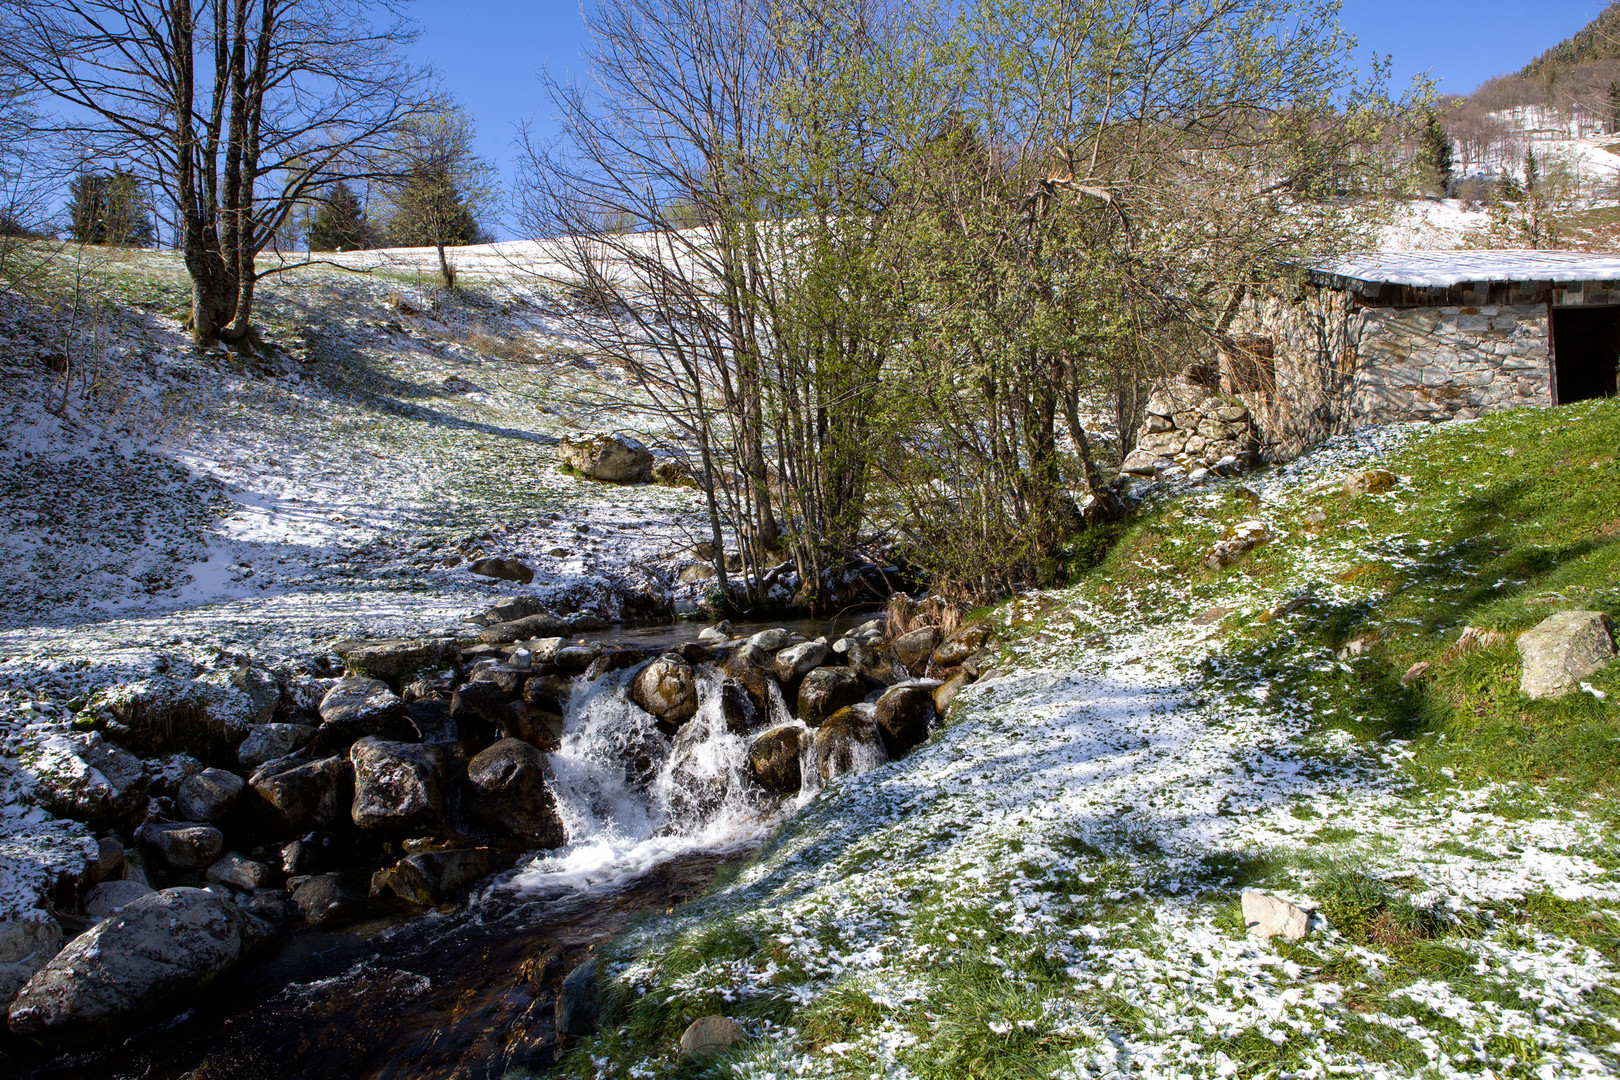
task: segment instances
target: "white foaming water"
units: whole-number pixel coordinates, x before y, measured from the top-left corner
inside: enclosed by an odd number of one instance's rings
[[[636,668],[577,685],[568,703],[561,747],[550,756],[553,792],[569,843],[535,858],[511,879],[511,886],[531,893],[616,888],[672,856],[694,851],[726,852],[751,844],[786,811],[796,807],[814,791],[805,789],[785,806],[764,795],[747,777],[747,736],[729,730],[721,706],[723,677],[708,668],[698,671],[698,711],[671,739],[659,731],[654,718],[629,700],[628,689]],[[777,723],[795,723],[773,684],[768,722],[751,725],[756,731]],[[804,771],[807,789],[815,772],[813,764]]]

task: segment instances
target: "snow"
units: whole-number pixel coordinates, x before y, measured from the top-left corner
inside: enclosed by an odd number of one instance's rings
[[[1456,249],[1436,250],[1387,251],[1372,255],[1325,261],[1312,268],[1313,275],[1330,279],[1338,278],[1421,287],[1449,287],[1465,283],[1550,281],[1567,283],[1620,280],[1620,255],[1597,255],[1564,251],[1504,249],[1488,250]]]

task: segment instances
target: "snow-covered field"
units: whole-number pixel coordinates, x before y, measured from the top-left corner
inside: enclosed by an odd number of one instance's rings
[[[1303,630],[1314,609],[1368,603],[1370,592],[1349,570],[1392,557],[1390,537],[1315,537],[1298,523],[1349,472],[1421,454],[1433,428],[1382,428],[1333,442],[1290,465],[1243,481],[1256,497],[1247,511],[1273,535],[1271,571],[1201,581],[1167,565],[1152,584],[1027,595],[998,614],[1010,645],[1001,675],[964,691],[943,736],[900,761],[832,784],[727,889],[622,944],[611,967],[630,1012],[574,1062],[577,1076],[681,1076],[672,1043],[688,1021],[714,1011],[745,1019],[753,1037],[727,1064],[732,1076],[1377,1077],[1596,1077],[1620,1074],[1620,971],[1615,956],[1521,916],[1546,906],[1586,905],[1611,935],[1620,901],[1613,832],[1582,812],[1544,806],[1511,786],[1419,782],[1409,741],[1352,738],[1297,681],[1352,672],[1346,659],[1296,644],[1272,671],[1232,659],[1233,627],[1271,620]],[[1426,941],[1352,938],[1319,912],[1304,943],[1246,936],[1237,895],[1251,885],[1326,912],[1347,881],[1375,882],[1436,928]],[[1185,498],[1189,517],[1231,515],[1229,489]]]

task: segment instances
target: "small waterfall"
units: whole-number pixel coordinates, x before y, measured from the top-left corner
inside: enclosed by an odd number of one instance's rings
[[[560,749],[550,755],[551,785],[569,842],[564,847],[538,856],[512,880],[521,889],[610,887],[630,879],[671,855],[690,850],[723,850],[755,838],[774,821],[781,802],[764,794],[747,776],[747,748],[751,735],[776,723],[796,723],[773,684],[768,723],[756,719],[747,731],[732,730],[722,705],[722,675],[705,666],[697,670],[698,709],[672,739],[660,732],[653,717],[630,701],[628,688],[639,668],[610,673],[592,682],[578,681],[568,703]],[[814,790],[814,754],[810,751],[801,800]]]

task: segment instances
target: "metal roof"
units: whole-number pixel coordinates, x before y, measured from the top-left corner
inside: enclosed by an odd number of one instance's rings
[[[1519,249],[1402,250],[1326,261],[1311,267],[1311,277],[1319,283],[1342,287],[1352,282],[1380,283],[1427,288],[1447,288],[1467,283],[1502,282],[1559,282],[1620,281],[1620,254],[1597,254],[1581,252]]]

